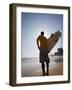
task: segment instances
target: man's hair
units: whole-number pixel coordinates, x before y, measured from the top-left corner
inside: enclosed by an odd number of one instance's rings
[[[41,35],[44,35],[44,32],[42,30]]]

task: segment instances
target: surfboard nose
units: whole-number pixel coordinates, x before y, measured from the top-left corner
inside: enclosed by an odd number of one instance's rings
[[[61,36],[61,32],[59,31],[56,32],[59,37]]]

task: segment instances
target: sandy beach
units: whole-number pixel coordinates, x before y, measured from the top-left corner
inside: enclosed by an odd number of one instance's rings
[[[63,75],[63,63],[59,63],[53,68],[49,69],[49,76],[59,75]],[[37,70],[39,71],[35,71],[33,74],[32,72],[32,76],[42,76],[42,74],[41,70]]]
[[[36,61],[25,61],[27,62],[23,61],[22,62],[22,69],[21,67],[22,71],[21,73],[22,77],[27,77],[38,76],[42,76],[41,63],[40,65],[39,61],[34,62]],[[49,76],[59,75],[63,75],[63,62],[62,58],[56,58],[55,60],[50,62],[49,65]],[[28,64],[28,62],[29,62],[29,63]],[[46,70],[46,69],[45,68],[45,70]]]

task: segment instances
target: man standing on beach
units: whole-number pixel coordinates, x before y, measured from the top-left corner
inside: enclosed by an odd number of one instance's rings
[[[37,41],[37,45],[40,52],[39,58],[42,68],[43,76],[45,76],[45,62],[46,64],[47,70],[46,75],[49,75],[48,70],[49,72],[48,68],[49,70],[49,63],[48,52],[47,43],[47,39],[44,35],[44,32],[42,30],[41,35],[38,36]]]

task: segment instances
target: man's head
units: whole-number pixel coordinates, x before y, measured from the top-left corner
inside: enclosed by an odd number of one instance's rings
[[[42,37],[44,34],[43,30],[41,33]]]

